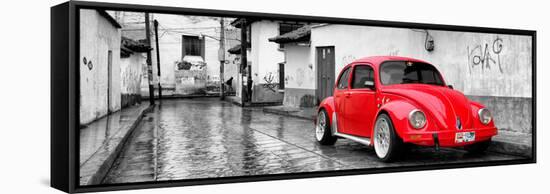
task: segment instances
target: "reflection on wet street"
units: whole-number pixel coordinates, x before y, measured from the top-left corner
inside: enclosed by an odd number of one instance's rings
[[[209,99],[194,99],[166,100],[157,105],[153,111],[145,116],[105,179],[103,183],[120,183],[221,177],[334,170],[347,169],[377,168],[389,166],[409,166],[434,164],[518,159],[518,157],[493,153],[489,153],[479,156],[470,156],[461,150],[451,149],[443,149],[437,153],[431,148],[414,148],[398,162],[384,163],[377,161],[374,151],[369,147],[340,138],[334,146],[322,146],[317,144],[314,137],[314,122],[306,120],[266,113],[259,108],[244,108],[213,98]]]

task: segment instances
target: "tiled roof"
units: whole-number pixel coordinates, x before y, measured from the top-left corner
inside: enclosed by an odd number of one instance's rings
[[[297,42],[308,41],[310,40],[311,30],[311,25],[306,25],[302,27],[290,32],[271,38],[268,39],[269,41],[278,43],[283,44],[281,43]]]

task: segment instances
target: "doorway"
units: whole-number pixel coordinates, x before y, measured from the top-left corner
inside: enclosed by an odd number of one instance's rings
[[[316,47],[316,52],[317,74],[317,89],[316,91],[317,101],[320,102],[325,98],[333,95],[333,88],[335,80],[335,46],[327,46],[325,47]]]
[[[114,112],[111,110],[112,86],[112,65],[112,51],[110,50],[108,50],[107,63],[108,70],[107,75],[108,73],[107,92],[107,112],[109,113]]]

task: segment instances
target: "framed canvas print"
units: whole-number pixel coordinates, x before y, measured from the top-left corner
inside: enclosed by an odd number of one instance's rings
[[[536,161],[535,143],[536,99],[536,31],[381,21],[184,8],[74,1],[51,7],[51,68],[52,118],[51,135],[52,187],[68,192],[81,192],[301,178],[531,163]]]

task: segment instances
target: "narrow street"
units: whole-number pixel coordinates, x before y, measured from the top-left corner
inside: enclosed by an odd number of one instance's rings
[[[166,100],[158,103],[153,112],[146,114],[105,179],[103,183],[121,183],[189,179],[268,174],[337,170],[344,169],[376,168],[394,166],[426,165],[440,163],[452,163],[519,159],[519,157],[493,153],[489,153],[479,156],[472,156],[461,150],[455,149],[442,149],[439,153],[430,148],[414,148],[398,162],[384,163],[378,161],[372,148],[340,138],[334,146],[322,146],[317,144],[314,138],[314,125],[311,121],[262,112],[261,108],[243,108],[215,98],[195,99]]]

